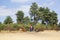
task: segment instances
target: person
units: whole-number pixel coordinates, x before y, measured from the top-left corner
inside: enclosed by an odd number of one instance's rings
[[[30,32],[33,31],[33,28],[31,24],[30,27]]]

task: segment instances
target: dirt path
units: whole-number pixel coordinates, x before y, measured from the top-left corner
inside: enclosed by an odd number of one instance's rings
[[[56,32],[52,31],[54,32],[50,32],[44,31],[46,32],[37,32],[39,33],[33,32],[24,32],[20,33],[22,32],[12,33],[0,33],[0,40],[60,40],[60,32]]]

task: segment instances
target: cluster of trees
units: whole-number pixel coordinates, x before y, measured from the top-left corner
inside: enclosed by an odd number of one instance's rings
[[[32,5],[30,9],[30,14],[31,18],[35,23],[36,24],[39,20],[43,21],[40,23],[44,24],[48,24],[52,25],[57,24],[58,20],[57,17],[57,13],[55,11],[51,11],[48,7],[44,8],[45,7],[38,7],[38,6],[35,2],[33,3],[32,4]]]
[[[50,29],[54,29],[55,27],[55,29],[59,27],[60,29],[60,22],[59,25],[57,24],[58,20],[57,17],[57,13],[56,12],[51,10],[47,7],[39,7],[38,4],[37,5],[35,1],[34,4],[33,2],[30,8],[29,15],[30,13],[30,19],[27,15],[27,17],[24,17],[24,12],[22,11],[17,11],[16,15],[17,19],[17,23],[13,23],[12,18],[9,16],[5,17],[7,18],[5,19],[3,25],[0,21],[0,29],[9,28],[10,27],[11,29],[11,25],[13,25],[12,28],[19,29],[19,27],[24,27],[29,30],[29,24],[32,24],[33,27],[35,27],[35,29],[40,29],[38,28],[43,29],[47,29],[45,28]],[[7,25],[8,27],[6,27]],[[9,25],[10,26],[8,26],[8,25]]]
[[[35,22],[34,23],[34,26],[36,26],[36,25],[40,20],[41,24],[39,25],[43,24],[46,25],[46,29],[57,29],[58,27],[58,23],[57,25],[58,21],[57,14],[55,11],[51,10],[47,7],[43,8],[45,7],[39,7],[35,2],[33,3],[32,4],[30,8],[30,13],[29,13],[31,17],[31,21]]]

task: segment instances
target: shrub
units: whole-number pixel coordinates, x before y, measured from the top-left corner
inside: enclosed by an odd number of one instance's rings
[[[7,26],[3,29],[5,30],[9,30],[9,31],[13,29],[13,24],[4,24]]]
[[[55,31],[58,27],[56,24],[54,24],[53,28]]]
[[[5,24],[0,24],[0,30],[4,30],[6,26]]]
[[[53,26],[49,25],[47,27],[48,30],[53,30]]]
[[[18,29],[22,26],[18,24],[14,24],[13,28],[15,28],[16,30],[20,30]]]
[[[24,25],[26,30],[29,31],[29,24],[26,24]]]
[[[56,24],[52,25],[48,25],[47,28],[49,30],[56,30],[58,28]]]
[[[37,23],[34,29],[36,30],[34,31],[42,31],[47,28],[46,27],[46,26],[42,24],[38,23]]]

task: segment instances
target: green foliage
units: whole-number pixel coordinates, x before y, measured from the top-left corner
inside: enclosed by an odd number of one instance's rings
[[[1,21],[0,24],[2,24]]]
[[[24,19],[24,15],[23,11],[18,11],[16,15],[17,17],[17,23],[22,23],[23,17]]]
[[[36,23],[40,20],[42,20],[42,24],[46,24],[46,22],[49,26],[49,24],[52,25],[57,24],[58,20],[57,17],[57,13],[54,12],[56,11],[50,11],[50,10],[47,6],[46,8],[40,7],[38,9],[38,5],[34,2],[34,4],[33,2],[30,8],[30,14],[31,18],[34,22],[34,25],[36,25]]]
[[[58,25],[59,29],[60,27],[60,22]]]
[[[13,23],[12,18],[9,16],[8,15],[4,21],[4,24],[8,24]]]
[[[12,24],[14,25],[11,24],[14,29],[18,30],[22,27],[24,27],[24,24]]]
[[[41,18],[39,19],[42,20],[42,24],[46,24],[43,22],[47,22],[45,23],[52,25],[57,24],[58,20],[57,17],[57,13],[54,12],[56,11],[50,11],[50,9],[48,7],[44,8],[40,7],[39,10],[39,14],[37,15]]]
[[[55,31],[58,27],[56,24],[54,24],[53,28]]]
[[[23,18],[23,23],[26,24],[30,23],[30,18],[28,16]]]
[[[37,23],[34,29],[40,29],[38,30],[42,31],[46,29],[46,25],[45,25],[38,23]]]
[[[49,25],[47,27],[48,30],[53,30],[53,26]]]
[[[5,30],[3,29],[7,26],[4,24],[0,24],[0,30]]]
[[[25,25],[24,25],[26,30],[29,31],[29,26],[31,25],[27,24]]]
[[[5,30],[20,30],[18,29],[22,26],[19,24],[7,24]]]
[[[7,26],[3,29],[5,30],[9,30],[9,31],[13,29],[13,24],[4,24]]]
[[[35,1],[34,4],[33,2],[30,8],[30,16],[32,21],[33,19],[34,23],[35,24],[36,24],[38,20],[38,15],[37,17],[38,11],[38,6]]]
[[[13,24],[14,26],[12,27],[18,29],[19,27],[19,25],[17,24]]]
[[[60,24],[59,22],[57,29],[58,30],[60,30]]]
[[[57,28],[58,28],[56,24],[52,25],[47,25],[47,29],[50,30],[57,30]]]

